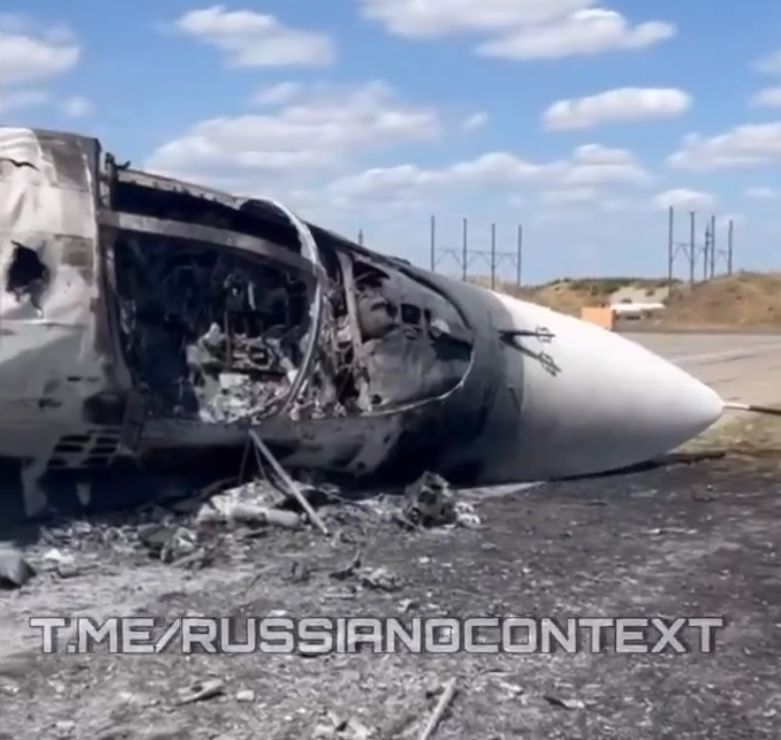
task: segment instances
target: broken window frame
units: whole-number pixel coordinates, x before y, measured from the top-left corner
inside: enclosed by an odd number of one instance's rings
[[[96,215],[98,231],[98,280],[104,300],[98,322],[104,351],[111,345],[111,356],[115,359],[111,369],[117,384],[129,392],[135,392],[134,382],[122,348],[118,311],[119,298],[116,284],[114,251],[117,239],[124,232],[144,236],[155,235],[212,249],[232,251],[243,258],[267,266],[271,264],[297,273],[310,290],[310,311],[303,359],[295,378],[276,415],[285,416],[299,395],[314,362],[323,319],[324,292],[323,287],[326,277],[317,244],[308,226],[283,205],[271,200],[258,201],[280,213],[296,232],[300,253],[265,239],[222,228],[130,213],[113,208],[115,187],[124,183],[139,185],[149,189],[180,193],[199,199],[208,199],[237,211],[246,201],[225,194],[162,177],[117,166],[112,155],[105,153],[100,167],[96,197]]]

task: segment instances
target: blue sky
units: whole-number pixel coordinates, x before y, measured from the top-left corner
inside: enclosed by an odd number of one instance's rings
[[[748,269],[777,269],[781,260],[781,3],[771,0],[735,3],[562,0],[253,0],[219,5],[181,0],[123,2],[40,0],[35,2],[7,0],[0,7],[0,118],[4,123],[73,130],[98,136],[106,148],[137,165],[238,192],[284,199],[306,217],[353,236],[362,228],[369,246],[428,264],[428,215],[436,212],[442,246],[459,243],[462,217],[469,216],[474,247],[486,247],[492,220],[497,223],[501,249],[512,249],[519,222],[527,232],[526,277],[529,281],[588,274],[661,274],[666,270],[666,204],[679,206],[677,238],[688,238],[688,210],[698,211],[701,233],[711,212],[718,217],[722,242],[730,216],[736,220],[737,265]],[[457,271],[457,265],[443,263],[442,271]]]

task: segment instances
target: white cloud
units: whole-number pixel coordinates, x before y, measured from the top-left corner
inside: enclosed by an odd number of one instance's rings
[[[579,54],[595,54],[618,49],[640,49],[670,38],[676,34],[676,28],[671,24],[655,21],[632,26],[620,13],[602,9],[589,9],[574,13],[566,19],[547,25],[525,27],[480,45],[477,50],[482,55],[522,60],[531,59],[553,59]]]
[[[86,97],[76,95],[67,98],[60,102],[60,107],[65,115],[72,118],[77,118],[89,115],[93,109],[92,103]]]
[[[319,66],[328,65],[334,61],[336,54],[332,40],[326,34],[289,28],[283,25],[273,16],[246,10],[228,11],[222,4],[187,12],[176,21],[176,28],[183,33],[215,46],[225,53],[229,64],[238,67]]]
[[[300,96],[304,90],[304,84],[295,82],[280,82],[261,89],[252,97],[251,102],[258,105],[275,105],[288,103]]]
[[[483,112],[476,112],[465,119],[461,126],[463,131],[473,131],[484,127],[489,122],[489,117],[487,113]]]
[[[479,3],[472,0],[359,0],[366,17],[379,21],[391,32],[398,35],[417,38],[431,38],[466,32],[501,30],[527,24],[539,24],[553,21],[592,4],[591,0],[483,0]]]
[[[598,199],[599,195],[599,191],[595,188],[585,187],[579,188],[558,188],[543,191],[540,195],[540,200],[543,204],[550,205],[561,205],[585,203],[592,202]]]
[[[46,105],[50,102],[50,96],[47,92],[40,90],[13,90],[4,94],[0,90],[0,113],[7,113],[19,110]]]
[[[759,166],[772,164],[781,160],[781,121],[763,124],[739,126],[723,134],[707,138],[697,134],[690,135],[684,139],[682,148],[667,160],[670,165],[677,168],[693,170],[710,170],[725,168]]]
[[[592,127],[605,122],[632,121],[679,116],[691,106],[692,100],[688,94],[678,89],[634,88],[619,88],[587,97],[559,101],[551,105],[545,113],[543,118],[545,126],[551,130],[578,129]]]
[[[747,199],[758,200],[771,200],[779,197],[779,191],[766,187],[752,187],[754,188],[749,188],[744,191],[744,195]]]
[[[260,173],[278,170],[302,169],[330,165],[357,151],[379,148],[399,142],[434,139],[440,134],[441,125],[437,111],[402,103],[388,86],[381,82],[374,82],[352,90],[313,89],[305,103],[289,106],[269,114],[214,118],[197,124],[181,137],[164,144],[154,152],[147,166],[158,171],[182,175],[228,172]]]
[[[751,101],[753,106],[764,107],[781,107],[781,87],[775,87],[762,90],[753,97]]]
[[[676,32],[675,26],[657,20],[633,25],[618,12],[596,7],[596,0],[484,0],[477,2],[470,0],[358,0],[366,17],[382,23],[391,33],[412,38],[434,38],[457,34],[481,34],[490,37],[476,48],[478,54],[514,59],[555,58],[578,54],[591,54],[620,49],[639,49],[672,37]]]
[[[614,183],[622,183],[641,186],[651,183],[651,175],[639,165],[631,152],[621,149],[614,149],[595,144],[589,144],[577,148],[571,162],[562,175],[561,182],[565,186],[579,188]]]
[[[718,200],[713,194],[700,191],[680,188],[669,190],[658,194],[654,199],[654,203],[658,208],[665,209],[671,207],[694,211],[711,209],[716,207]]]
[[[476,186],[482,187],[530,185],[543,187],[549,198],[582,200],[586,191],[597,193],[599,188],[625,185],[642,186],[650,181],[650,176],[636,161],[630,152],[618,149],[610,149],[593,144],[578,148],[570,159],[539,163],[530,162],[508,152],[491,152],[474,159],[456,163],[442,169],[427,169],[411,164],[387,168],[374,168],[358,174],[337,179],[329,187],[329,191],[342,197],[370,199],[379,199],[405,197],[431,187]]]
[[[756,63],[756,68],[760,71],[769,74],[781,74],[781,50],[776,51],[765,56]]]
[[[92,103],[82,96],[73,96],[62,99],[58,99],[47,91],[35,89],[23,89],[21,90],[12,90],[4,94],[0,93],[0,113],[6,114],[14,111],[43,106],[59,109],[60,112],[69,117],[79,117],[89,114],[92,110]]]
[[[51,77],[69,70],[77,64],[80,54],[79,46],[66,29],[56,28],[44,31],[31,30],[23,20],[15,17],[3,16],[0,19],[0,81],[4,84],[12,84]]]

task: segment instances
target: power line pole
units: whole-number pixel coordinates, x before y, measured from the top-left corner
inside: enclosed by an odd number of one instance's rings
[[[694,211],[690,211],[690,243],[689,247],[690,269],[690,284],[693,288],[695,281],[695,271],[696,251],[696,247],[695,243],[696,239],[696,215]]]
[[[716,219],[715,215],[711,215],[711,242],[710,265],[710,275],[711,279],[715,279],[716,267],[717,241],[716,226]]]
[[[517,286],[520,288],[522,284],[523,250],[523,226],[519,224],[518,229],[517,260]]]
[[[729,224],[728,233],[728,273],[730,276],[733,274],[734,236],[734,221],[730,220]]]
[[[430,225],[430,268],[432,273],[435,272],[436,266],[436,217],[431,214]]]
[[[672,294],[673,286],[674,262],[675,253],[674,236],[674,209],[671,205],[669,208],[668,235],[668,294]]]
[[[463,222],[462,247],[462,279],[465,283],[468,278],[468,219],[464,217]]]
[[[491,289],[495,290],[496,266],[496,224],[492,222],[491,229]]]

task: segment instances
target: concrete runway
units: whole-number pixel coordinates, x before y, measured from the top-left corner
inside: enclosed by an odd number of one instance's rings
[[[781,405],[781,335],[754,335],[625,333],[624,335],[675,363],[716,390],[725,401],[738,401],[752,404]]]

